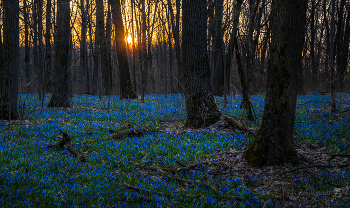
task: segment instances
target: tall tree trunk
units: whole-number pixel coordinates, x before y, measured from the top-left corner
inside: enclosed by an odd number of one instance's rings
[[[298,78],[297,71],[301,66],[303,42],[304,38],[304,30],[306,19],[307,0],[272,0],[272,11],[274,16],[272,22],[271,52],[269,60],[267,83],[267,89],[264,112],[260,128],[254,142],[244,153],[244,158],[253,166],[262,167],[260,166],[280,165],[287,163],[297,163],[299,160],[292,143],[293,135],[297,94]]]
[[[344,9],[346,2],[345,0],[341,0],[339,12],[338,17],[336,45],[337,45],[336,50],[337,56],[336,54],[337,60],[336,58],[338,77],[338,82],[339,90],[343,91],[344,89],[345,73],[347,69],[348,64],[349,48],[350,25],[350,6],[347,6],[347,10],[345,12]]]
[[[168,6],[170,17],[172,31],[172,35],[174,39],[175,45],[174,44],[175,50],[175,54],[177,65],[177,76],[178,90],[179,88],[182,92],[183,91],[181,82],[183,75],[183,73],[181,69],[182,61],[181,55],[180,36],[179,32],[180,22],[180,12],[181,2],[180,0],[176,0],[176,8],[175,21],[174,18],[174,13],[173,8],[171,5],[171,0],[168,0]]]
[[[146,31],[147,31],[146,19],[145,4],[145,0],[142,0],[142,6],[141,10],[142,20],[141,28],[142,32],[142,44],[141,48],[142,52],[142,60],[141,79],[142,86],[141,91],[141,101],[144,102],[144,98],[146,91],[148,76],[148,71],[147,52]]]
[[[39,73],[39,63],[38,44],[38,1],[40,0],[34,0],[33,3],[32,12],[32,16],[33,34],[33,61],[34,72],[38,78],[37,77],[36,84],[36,90],[39,94],[39,98],[40,97],[41,87],[41,77],[38,77]]]
[[[113,75],[112,71],[112,53],[111,55],[112,48],[111,39],[112,27],[111,10],[111,6],[109,1],[108,3],[108,7],[106,23],[106,35],[107,53],[107,72],[109,76],[108,76],[107,80],[109,87],[108,92],[109,90],[109,96],[112,92],[113,81],[112,79]]]
[[[241,105],[246,109],[247,114],[247,118],[248,120],[252,120],[254,119],[252,109],[252,105],[249,99],[249,89],[246,77],[246,74],[243,69],[241,54],[239,50],[238,44],[238,40],[239,32],[238,27],[234,27],[234,37],[233,44],[235,51],[238,72],[242,88],[241,93],[242,91],[243,100]],[[234,25],[238,26],[239,16],[240,9],[242,4],[243,0],[241,0],[236,3],[235,9],[234,20],[233,26]]]
[[[29,40],[29,36],[28,25],[29,27],[28,18],[29,20],[28,13],[28,9],[27,0],[24,0],[23,2],[24,6],[23,11],[24,24],[25,30],[24,34],[25,42],[25,62],[24,60],[25,68],[24,66],[25,74],[25,78],[26,84],[29,84],[30,82],[30,51]],[[30,84],[27,88],[26,92],[29,92],[30,86]],[[0,67],[1,69],[1,65]]]
[[[132,68],[133,86],[133,90],[135,93],[137,98],[137,90],[136,73],[136,52],[135,43],[136,45],[135,38],[134,21],[134,16],[136,16],[136,13],[134,12],[135,6],[135,0],[131,0],[131,11],[132,19],[131,17],[132,37]]]
[[[251,88],[251,85],[256,83],[252,83],[252,78],[253,80],[252,74],[255,55],[253,52],[253,33],[255,29],[255,24],[254,26],[255,19],[258,9],[258,7],[260,0],[250,0],[250,15],[248,25],[248,31],[246,41],[246,54],[245,58],[246,62],[246,68],[245,72],[246,78],[246,83],[247,89],[246,89],[248,96]]]
[[[46,13],[46,25],[45,44],[46,49],[45,54],[45,64],[46,62],[45,70],[45,74],[44,78],[45,86],[46,91],[51,92],[52,92],[53,88],[53,80],[52,82],[53,76],[52,77],[53,70],[52,72],[53,69],[52,64],[53,66],[52,60],[51,41],[51,0],[47,0]]]
[[[44,79],[43,74],[44,76],[44,54],[43,35],[42,33],[43,29],[42,19],[43,11],[43,0],[38,0],[38,6],[37,4],[38,14],[38,79],[39,87],[38,85],[39,94],[39,98],[42,100],[44,98],[45,88]]]
[[[117,52],[117,57],[119,66],[120,88],[120,99],[133,99],[137,98],[136,91],[132,83],[129,67],[127,51],[127,46],[125,41],[125,37],[123,21],[121,11],[121,5],[119,0],[109,0],[111,1],[113,17],[113,23],[115,26],[115,44]],[[136,79],[135,74],[133,79]]]
[[[0,101],[0,119],[5,120],[17,119],[18,117],[17,105],[18,97],[18,71],[19,63],[18,59],[19,55],[19,0],[9,0],[7,1],[3,1],[3,9],[4,13],[3,18],[3,54],[2,68],[0,68],[0,94],[1,92]]]
[[[331,91],[330,110],[331,112],[335,112],[336,110],[336,106],[335,89],[335,80],[334,73],[335,69],[334,64],[334,47],[335,25],[335,0],[331,0],[331,9],[332,7],[331,18],[330,41],[330,93]]]
[[[327,8],[327,4],[328,0],[324,0],[322,5],[323,9],[324,26],[326,29],[326,34],[325,39],[326,45],[325,58],[325,62],[324,73],[327,80],[329,77],[329,71],[330,53],[330,29],[328,21]]]
[[[96,38],[99,48],[99,60],[101,61],[100,68],[101,66],[102,82],[101,84],[102,88],[100,94],[104,94],[106,95],[110,93],[110,88],[109,77],[110,77],[108,69],[107,50],[107,46],[105,34],[104,12],[104,9],[103,0],[96,0],[96,30],[97,34]]]
[[[70,74],[69,65],[71,42],[70,14],[70,0],[57,0],[57,16],[58,14],[56,26],[57,30],[55,40],[56,44],[55,63],[54,65],[55,81],[53,94],[49,103],[47,107],[70,107],[69,96],[69,80]]]
[[[214,61],[214,65],[212,75],[213,73],[212,78],[213,94],[219,96],[223,96],[224,92],[224,80],[223,55],[223,38],[222,34],[223,27],[222,29],[223,11],[223,5],[224,1],[222,0],[215,0],[215,21],[214,42],[215,48],[213,52]]]
[[[169,11],[167,15],[168,25],[168,41],[169,59],[169,75],[168,75],[170,78],[170,92],[172,95],[173,91],[173,78],[174,74],[173,73],[173,66],[172,59],[173,61],[172,48],[172,35],[174,27],[173,29],[172,27],[173,15],[171,11],[173,10],[171,0],[168,0],[168,9]]]
[[[311,77],[312,83],[312,90],[315,91],[316,91],[317,87],[316,88],[317,82],[318,72],[317,72],[315,56],[315,37],[316,33],[315,26],[315,15],[316,5],[315,1],[311,1],[310,21],[310,47],[311,65],[311,69],[312,79]]]
[[[84,93],[91,93],[90,90],[89,84],[90,80],[90,74],[87,65],[87,47],[86,43],[87,25],[87,15],[86,13],[88,4],[87,6],[87,2],[85,6],[85,2],[84,0],[80,0],[81,20],[81,24],[80,47],[80,69],[83,71],[86,82],[85,87],[85,89]],[[84,86],[85,85],[82,85],[80,86]]]
[[[206,25],[207,21],[206,8],[206,2],[201,0],[183,0],[182,15],[183,15],[182,28],[183,33],[182,44],[182,54],[183,68],[185,73],[184,76],[185,91],[184,91],[187,115],[186,126],[196,128],[207,127],[217,122],[222,115],[215,103],[211,88],[209,61],[207,53],[207,32]]]

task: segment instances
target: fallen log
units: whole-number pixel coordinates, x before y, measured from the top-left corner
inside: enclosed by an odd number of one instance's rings
[[[108,137],[95,140],[88,140],[81,142],[84,143],[90,143],[103,140],[105,141],[114,140],[123,139],[121,138],[132,136],[141,136],[148,133],[152,133],[157,131],[157,129],[155,128],[150,129],[146,128],[142,128],[140,129],[133,129],[125,131],[120,132],[109,136]]]
[[[46,144],[46,147],[52,147],[60,150],[61,149],[65,148],[72,154],[76,157],[77,157],[79,161],[83,162],[87,162],[86,161],[84,154],[83,154],[76,150],[74,148],[71,144],[71,139],[68,134],[67,132],[64,132],[60,130],[62,134],[63,135],[56,136],[61,139],[57,144]]]

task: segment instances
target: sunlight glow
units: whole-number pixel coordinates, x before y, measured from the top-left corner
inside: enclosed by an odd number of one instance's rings
[[[132,45],[133,43],[132,37],[131,36],[127,36],[126,40],[127,40],[128,45]]]

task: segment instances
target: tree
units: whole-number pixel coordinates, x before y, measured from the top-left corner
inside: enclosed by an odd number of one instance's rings
[[[222,26],[223,14],[223,7],[224,1],[222,0],[215,0],[215,27],[213,45],[214,45],[213,50],[213,54],[214,58],[213,63],[214,64],[213,71],[212,81],[213,87],[213,93],[218,96],[223,96],[224,92],[224,78],[223,57],[224,50]]]
[[[98,53],[100,61],[102,80],[102,88],[99,95],[103,94],[107,95],[110,94],[111,85],[110,80],[111,82],[111,70],[109,69],[107,53],[107,42],[105,34],[104,12],[104,7],[103,0],[96,0],[96,41],[99,49]]]
[[[249,78],[249,73],[244,72],[243,67],[242,60],[238,45],[239,30],[238,27],[239,15],[243,1],[244,0],[240,0],[236,2],[236,6],[234,8],[235,12],[234,17],[234,21],[233,25],[235,26],[233,36],[234,34],[233,41],[233,45],[235,52],[237,63],[237,68],[242,88],[241,92],[243,97],[241,105],[246,109],[247,115],[247,119],[249,120],[253,120],[254,118],[252,109],[252,105],[249,99],[249,88],[250,82],[249,84],[249,79],[247,79],[247,74]],[[247,67],[247,72],[250,70]]]
[[[19,64],[18,60],[19,54],[19,0],[9,0],[7,1],[3,1],[4,16],[3,21],[3,43],[2,50],[3,54],[2,64],[2,68],[0,68],[0,82],[1,80],[0,89],[0,119],[17,119],[18,115],[17,107],[18,95],[18,70]]]
[[[209,62],[206,43],[207,39],[207,30],[206,25],[207,21],[206,10],[206,1],[200,0],[183,0],[182,15],[183,13],[182,29],[183,33],[182,44],[182,60],[184,76],[184,85],[185,87],[184,92],[187,115],[187,121],[186,126],[194,128],[198,128],[207,127],[217,122],[223,114],[221,112],[217,107],[214,100],[214,97],[211,91],[211,84]]]
[[[110,0],[112,7],[113,18],[113,22],[115,26],[115,42],[119,67],[120,89],[121,93],[120,94],[120,99],[133,99],[137,98],[137,95],[134,87],[131,80],[127,53],[127,46],[125,40],[124,28],[122,16],[121,12],[121,8],[120,1],[118,0]]]
[[[84,0],[80,0],[81,21],[81,25],[80,46],[80,67],[83,71],[86,78],[86,86],[85,84],[86,89],[86,93],[91,93],[90,85],[89,83],[90,79],[89,74],[87,63],[87,47],[86,43],[87,23],[87,9],[88,5],[85,6],[85,2]]]
[[[56,47],[55,59],[54,68],[55,77],[54,90],[50,101],[47,107],[70,107],[69,96],[69,57],[71,45],[71,39],[70,16],[70,0],[57,0],[57,7],[58,5],[57,13],[58,14],[56,27],[57,33],[55,37]]]
[[[51,42],[51,0],[47,0],[46,12],[46,25],[45,44],[45,67],[44,82],[44,87],[45,91],[52,91],[52,66],[52,61]]]
[[[28,26],[29,28],[28,17],[28,9],[27,0],[24,0],[23,3],[24,4],[23,9],[23,16],[25,29],[24,34],[25,38],[24,43],[25,41],[25,68],[24,66],[25,74],[25,79],[27,84],[30,83],[30,55],[29,38],[29,33]]]
[[[304,28],[306,20],[306,14],[307,0],[272,0],[272,7],[273,16],[272,23],[272,31],[270,47],[270,54],[267,78],[267,88],[264,112],[260,128],[254,141],[250,147],[245,151],[244,156],[251,166],[255,166],[260,167],[266,165],[280,165],[286,163],[295,163],[299,161],[295,150],[292,143],[298,83],[298,71],[301,66],[303,41],[304,39]]]

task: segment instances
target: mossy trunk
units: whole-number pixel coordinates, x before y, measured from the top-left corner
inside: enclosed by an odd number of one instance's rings
[[[306,19],[306,12],[307,0],[274,0],[272,6],[273,17],[272,22],[272,35],[270,48],[271,52],[268,69],[267,82],[267,88],[264,112],[262,123],[256,138],[252,145],[245,151],[244,157],[251,165],[257,167],[275,165],[281,165],[285,163],[297,163],[298,159],[297,154],[292,144],[298,84],[298,72],[301,67],[302,51],[304,36],[304,27]]]

